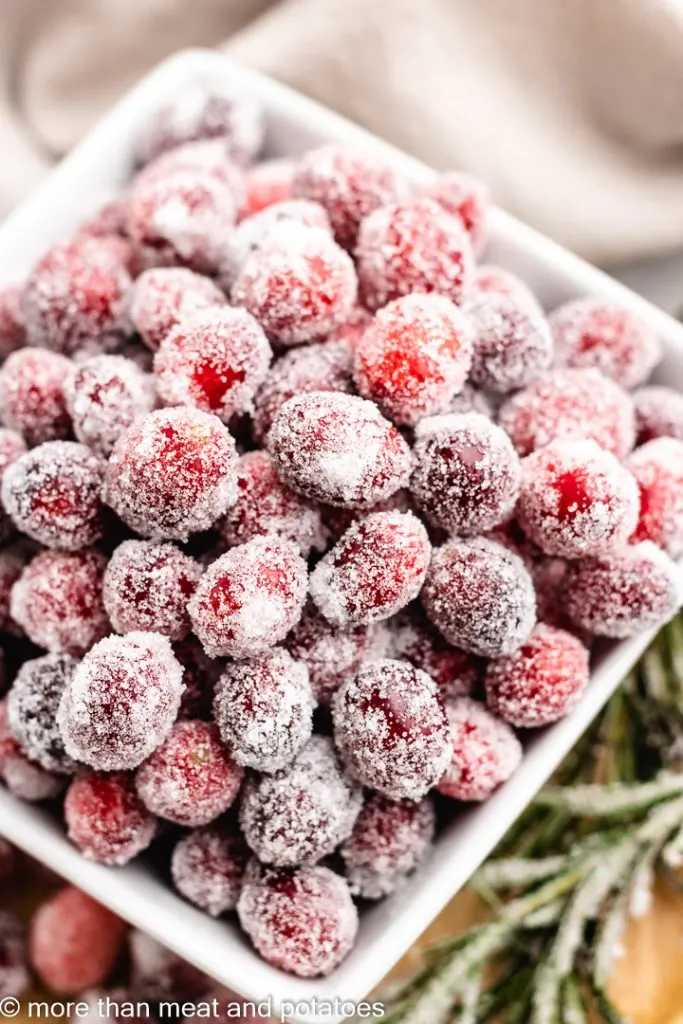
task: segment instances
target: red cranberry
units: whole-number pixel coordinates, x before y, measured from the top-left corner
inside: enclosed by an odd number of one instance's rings
[[[77,766],[66,753],[57,722],[57,713],[64,690],[72,678],[78,663],[74,658],[67,654],[49,654],[39,658],[27,661],[20,668],[7,698],[7,710],[9,726],[12,733],[29,759],[47,771],[59,774],[72,774]]]
[[[265,161],[248,169],[245,175],[245,189],[246,195],[241,213],[244,218],[248,217],[274,204],[292,199],[292,183],[296,164],[293,160],[284,158],[278,158]]]
[[[333,710],[335,743],[349,772],[363,784],[393,799],[419,799],[435,786],[448,766],[450,751],[447,717],[435,683],[428,675],[405,662],[382,659],[364,664],[354,679],[342,685],[335,696]]]
[[[472,320],[474,340],[474,352],[471,376],[474,383],[488,390],[503,394],[531,384],[544,374],[551,366],[553,354],[553,340],[547,323],[541,312],[529,307],[529,303],[508,297],[481,294],[469,300],[465,310]]]
[[[10,604],[12,587],[33,554],[33,545],[20,541],[0,550],[0,630],[15,634],[22,632],[17,624],[13,622],[10,616]]]
[[[542,312],[538,301],[526,283],[520,278],[501,267],[491,264],[482,264],[475,268],[470,293],[475,300],[481,296],[501,297],[513,299],[517,304],[537,313]]]
[[[678,558],[683,552],[683,440],[671,437],[658,437],[639,448],[627,459],[626,468],[634,475],[640,491],[640,515],[634,535],[635,540],[650,540],[662,547],[672,558]]]
[[[133,289],[131,307],[131,319],[148,348],[156,351],[165,337],[184,320],[204,310],[225,305],[227,301],[223,293],[212,280],[183,267],[159,267],[146,270],[137,279]]]
[[[636,423],[636,443],[640,445],[659,437],[673,437],[683,441],[683,395],[678,391],[670,387],[653,385],[639,389],[633,395]]]
[[[0,358],[5,359],[14,351],[23,347],[26,343],[26,336],[21,308],[23,291],[23,285],[6,285],[0,288]]]
[[[126,864],[149,846],[155,836],[157,828],[156,818],[149,812],[137,795],[133,776],[125,772],[101,773],[81,773],[71,784],[66,794],[64,804],[64,816],[69,838],[88,859],[102,864],[117,866]]]
[[[118,437],[130,426],[136,418],[151,411],[155,404],[154,384],[150,376],[142,372],[132,360],[120,356],[100,355],[89,359],[75,367],[65,383],[65,392],[68,410],[77,439],[91,448],[96,454],[106,457],[110,454]]]
[[[56,353],[41,349],[31,349],[25,348],[11,354],[0,369],[0,417],[5,426],[19,432],[30,446],[68,437],[70,430],[70,422],[65,393],[65,384],[72,370],[71,361]]]
[[[37,802],[53,798],[59,794],[63,787],[63,778],[47,771],[29,760],[10,730],[7,703],[7,697],[0,702],[0,776],[9,791],[19,799],[31,802]]]
[[[249,850],[241,835],[222,821],[197,829],[180,839],[174,848],[171,863],[171,873],[175,888],[185,899],[214,917],[236,909],[241,889],[242,880],[249,857]]]
[[[476,688],[480,673],[479,663],[472,655],[448,644],[426,618],[418,605],[412,605],[392,621],[389,648],[391,657],[410,662],[414,667],[425,672],[434,680],[444,701],[456,697],[470,695]]]
[[[469,174],[459,171],[449,171],[442,174],[424,194],[439,203],[447,212],[461,221],[470,238],[475,253],[479,254],[484,247],[486,241],[489,200],[488,190],[483,183]]]
[[[522,759],[522,747],[511,728],[502,720],[496,717],[482,703],[463,696],[447,702],[446,707],[450,728],[452,753],[450,765],[437,787],[440,792],[449,797],[462,801],[483,801],[515,772]]]

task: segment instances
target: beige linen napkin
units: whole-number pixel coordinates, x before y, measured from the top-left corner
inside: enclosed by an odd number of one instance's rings
[[[222,46],[227,52],[303,90],[441,168],[462,166],[484,178],[501,205],[593,260],[613,262],[641,257],[683,245],[683,0],[270,0],[2,0],[0,7],[0,52],[2,77],[0,99],[0,212],[6,212],[124,89],[163,56],[185,45]]]

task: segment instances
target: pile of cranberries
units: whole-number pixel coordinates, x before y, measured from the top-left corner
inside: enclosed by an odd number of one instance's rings
[[[0,708],[0,775],[11,792],[29,801],[63,796],[65,829],[84,855],[103,864],[122,865],[154,842],[172,843],[171,876],[179,894],[214,916],[234,911],[259,954],[281,969],[307,978],[331,972],[352,948],[358,924],[356,903],[392,893],[427,854],[437,826],[434,792],[456,801],[483,801],[516,770],[523,750],[515,729],[546,726],[570,712],[588,684],[590,637],[627,637],[668,620],[679,604],[673,560],[683,552],[683,400],[665,387],[644,386],[661,352],[654,330],[628,310],[592,297],[569,302],[547,317],[525,284],[498,267],[475,265],[486,235],[486,190],[464,175],[450,174],[418,193],[381,157],[332,143],[294,160],[255,163],[263,137],[263,116],[251,99],[206,81],[192,98],[167,104],[140,139],[137,173],[119,199],[42,257],[21,287],[7,291],[0,389],[1,613],[12,680]]]

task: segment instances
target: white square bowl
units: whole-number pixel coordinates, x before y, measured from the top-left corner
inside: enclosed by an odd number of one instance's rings
[[[235,923],[212,920],[179,898],[141,862],[121,869],[106,868],[86,861],[66,839],[60,825],[43,810],[20,802],[0,788],[0,833],[222,983],[250,999],[271,998],[276,1009],[286,999],[307,1004],[292,1019],[334,1022],[340,1015],[314,1011],[313,1001],[360,1000],[375,986],[477,868],[577,740],[648,644],[652,634],[611,646],[594,666],[591,684],[579,707],[569,717],[533,737],[518,773],[484,805],[458,813],[440,837],[431,856],[416,875],[393,897],[363,913],[357,946],[331,977],[310,981],[293,978],[267,965],[254,953]],[[0,282],[19,280],[48,245],[69,233],[101,199],[123,185],[131,175],[133,143],[154,108],[200,75],[218,76],[259,97],[268,113],[268,155],[295,155],[325,141],[349,141],[386,155],[417,186],[428,184],[436,172],[308,99],[211,51],[185,51],[167,60],[135,87],[94,129],[33,196],[0,227]],[[486,257],[523,277],[548,309],[574,296],[593,294],[620,302],[650,321],[662,337],[667,352],[658,377],[683,391],[683,327],[648,302],[500,210],[493,211],[490,243]]]

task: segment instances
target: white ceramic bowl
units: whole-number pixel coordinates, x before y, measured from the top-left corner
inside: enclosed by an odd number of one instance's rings
[[[293,1015],[294,1019],[331,1022],[340,1018],[312,1008],[312,1000],[360,1000],[374,987],[478,867],[588,725],[644,649],[652,635],[648,634],[611,647],[595,664],[591,685],[578,708],[566,719],[535,736],[516,775],[483,806],[460,812],[441,836],[429,860],[398,894],[363,913],[357,945],[345,962],[328,978],[304,982],[264,964],[232,921],[214,921],[179,898],[142,863],[112,870],[87,862],[65,838],[61,826],[40,809],[21,803],[0,788],[0,833],[245,998],[303,1001],[311,1007]],[[0,282],[19,280],[46,246],[69,233],[88,210],[130,178],[134,139],[155,107],[190,81],[207,73],[225,78],[261,99],[268,113],[268,154],[293,155],[321,142],[335,140],[362,144],[391,158],[416,186],[430,182],[435,172],[317,104],[268,79],[241,68],[214,52],[186,51],[166,61],[134,88],[89,134],[34,195],[0,227]],[[661,334],[667,353],[658,377],[683,390],[683,327],[640,297],[498,209],[492,215],[491,241],[486,257],[523,277],[548,309],[569,298],[588,293],[616,300],[647,318]]]

